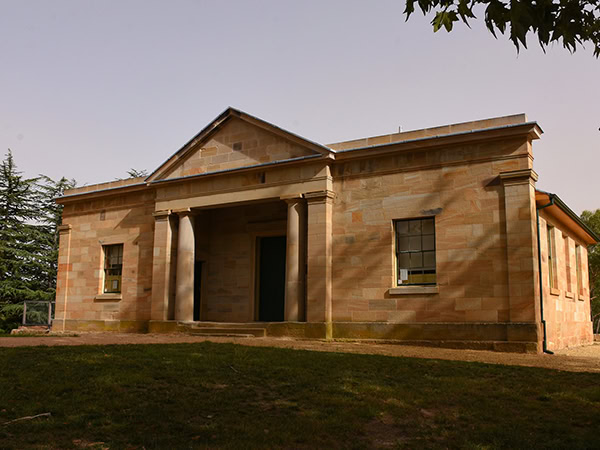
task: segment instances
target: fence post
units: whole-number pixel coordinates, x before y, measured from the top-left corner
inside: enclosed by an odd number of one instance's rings
[[[26,316],[27,304],[25,300],[24,303],[23,316],[22,325],[25,326],[26,324]]]
[[[48,303],[48,326],[50,327],[52,323],[52,303],[50,300]]]

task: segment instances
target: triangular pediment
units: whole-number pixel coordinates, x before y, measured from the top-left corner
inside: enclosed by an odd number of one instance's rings
[[[306,157],[323,155],[332,152],[328,148],[302,138],[254,117],[230,108],[203,130],[149,176],[147,181],[163,180],[217,172]]]

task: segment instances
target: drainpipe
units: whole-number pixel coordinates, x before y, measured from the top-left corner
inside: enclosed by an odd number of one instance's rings
[[[543,289],[542,268],[541,251],[540,230],[539,211],[550,206],[554,205],[554,194],[549,194],[550,202],[540,207],[536,207],[537,236],[538,258],[539,287],[540,291],[540,308],[541,320],[543,327],[543,352],[549,354],[553,354],[555,353],[547,349],[547,333],[546,322],[544,318],[544,302]]]

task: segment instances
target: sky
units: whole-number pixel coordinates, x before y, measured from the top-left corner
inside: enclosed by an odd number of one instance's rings
[[[451,33],[431,31],[430,18],[417,13],[406,23],[403,14],[404,0],[389,1],[315,0],[200,1],[108,0],[0,0],[0,150],[5,154],[10,147],[19,169],[26,175],[75,178],[81,186],[125,177],[129,168],[153,170],[230,105],[322,144],[407,130],[524,112],[546,132],[534,144],[534,168],[539,174],[538,188],[558,194],[576,212],[600,208],[600,60],[594,58],[591,45],[572,54],[557,44],[543,52],[532,35],[528,49],[518,53],[506,37],[493,38],[480,20],[471,22],[471,29],[459,23]]]

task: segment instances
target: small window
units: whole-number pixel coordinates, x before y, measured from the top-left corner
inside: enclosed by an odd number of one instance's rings
[[[551,289],[557,288],[556,271],[555,245],[555,238],[554,227],[547,226],[548,262],[549,285]]]
[[[123,252],[123,244],[119,244],[115,245],[111,245],[103,246],[104,252],[104,293],[120,293],[121,291],[122,270]]]
[[[565,235],[564,238],[565,261],[566,275],[567,291],[572,294],[572,283],[571,270],[570,247],[570,242],[569,237]]]
[[[435,226],[434,218],[419,219],[399,220],[395,221],[397,272],[397,284],[402,285],[421,284],[436,284]]]
[[[576,245],[575,251],[576,259],[576,264],[577,286],[577,291],[580,296],[583,296],[582,270],[581,267],[581,247],[580,245]]]

